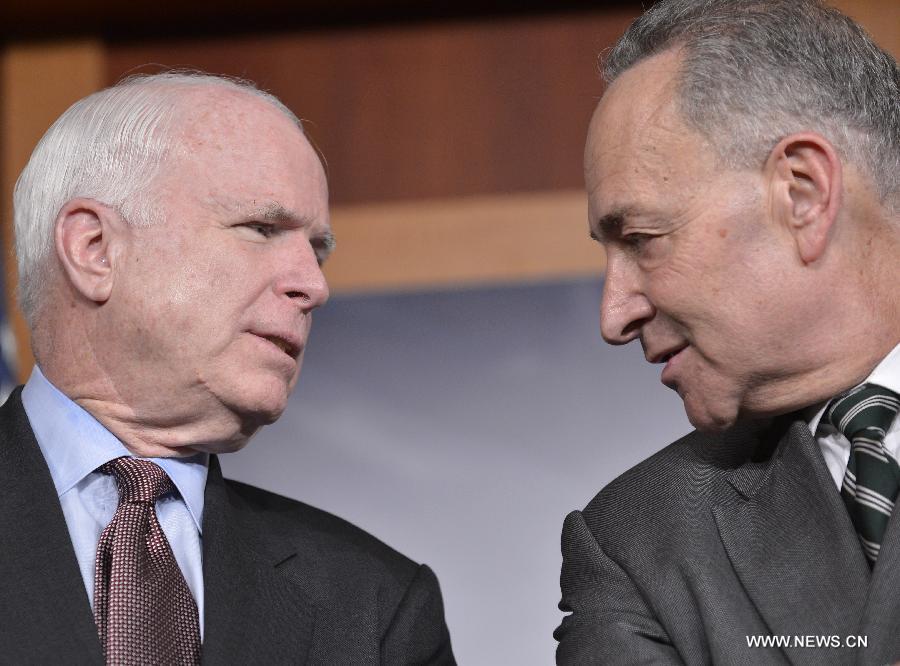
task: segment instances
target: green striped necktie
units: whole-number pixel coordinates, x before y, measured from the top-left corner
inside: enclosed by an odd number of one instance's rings
[[[872,384],[864,384],[834,399],[826,411],[826,417],[851,443],[851,453],[843,481],[841,492],[870,565],[874,566],[900,487],[900,466],[884,445],[885,435],[900,409],[900,396],[884,387]]]

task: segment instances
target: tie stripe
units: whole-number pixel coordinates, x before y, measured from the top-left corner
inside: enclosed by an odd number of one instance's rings
[[[880,552],[880,544],[871,542],[861,536],[859,538],[866,556],[869,561],[874,562],[877,558]]]
[[[888,459],[883,451],[883,447],[880,440],[862,437],[857,437],[854,441],[857,447],[857,451],[873,457],[882,462],[887,463]]]
[[[872,384],[864,384],[833,400],[826,411],[827,419],[851,441],[851,453],[842,486],[841,492],[858,534],[864,553],[872,566],[877,559],[883,539],[900,487],[900,466],[884,447],[885,434],[900,410],[900,396],[885,388]]]
[[[889,517],[894,507],[894,502],[879,494],[864,487],[857,487],[854,481],[849,476],[845,478],[845,484],[848,488],[848,493],[857,500],[856,501],[884,514]]]

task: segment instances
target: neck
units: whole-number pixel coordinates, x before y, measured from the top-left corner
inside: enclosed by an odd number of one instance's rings
[[[857,252],[854,259],[832,272],[830,277],[822,275],[815,278],[819,284],[809,283],[804,288],[805,293],[812,296],[803,304],[805,324],[794,328],[793,339],[785,341],[786,358],[792,358],[794,362],[782,364],[776,375],[764,383],[766,390],[747,406],[748,414],[771,416],[798,410],[825,401],[865,380],[879,363],[900,343],[900,293],[896,281],[896,257],[900,247],[894,238],[883,238],[883,234],[871,243],[869,252]]]
[[[199,453],[223,453],[237,450],[243,447],[259,427],[241,424],[237,417],[225,411],[195,410],[183,402],[179,407],[163,399],[148,399],[135,403],[134,399],[126,401],[117,393],[114,382],[107,378],[82,374],[77,379],[51,365],[41,369],[48,380],[60,391],[90,414],[119,440],[136,457],[186,457]]]
[[[116,376],[105,371],[101,365],[90,361],[93,356],[82,349],[82,354],[66,353],[71,345],[53,344],[54,352],[40,357],[39,361],[43,376],[61,392],[91,415],[122,442],[133,455],[140,457],[187,457],[199,452],[222,453],[241,449],[262,424],[244,421],[232,411],[219,404],[211,404],[207,394],[200,392],[195,396],[186,391],[165,385],[164,380],[149,388],[145,382],[132,381],[126,376]]]
[[[802,372],[769,384],[765,395],[754,404],[748,404],[747,413],[753,416],[774,416],[795,411],[824,402],[845,391],[863,382],[900,341],[900,336],[895,335],[892,339],[886,338],[870,343],[866,340],[867,352],[861,352],[858,338],[852,338],[856,343],[843,349],[846,355],[824,358],[820,364],[812,364]]]

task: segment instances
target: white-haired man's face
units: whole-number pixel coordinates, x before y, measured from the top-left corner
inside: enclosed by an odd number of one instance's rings
[[[151,196],[165,218],[146,228],[129,228],[123,256],[117,258],[115,286],[108,302],[103,333],[115,355],[107,360],[121,402],[145,413],[133,418],[156,424],[189,422],[193,413],[221,421],[220,434],[236,430],[230,442],[204,442],[200,432],[192,448],[223,451],[241,445],[260,425],[274,421],[284,409],[298,377],[314,309],[326,301],[329,291],[320,267],[331,245],[326,180],[319,160],[301,131],[276,109],[248,95],[222,90],[198,96],[180,127],[174,152],[151,187]]]

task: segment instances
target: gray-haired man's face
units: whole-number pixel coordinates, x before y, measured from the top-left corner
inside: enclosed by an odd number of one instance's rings
[[[779,411],[779,383],[804,352],[792,346],[791,331],[804,324],[801,313],[793,309],[785,271],[796,261],[791,243],[767,208],[762,173],[722,168],[711,146],[681,120],[675,101],[674,81],[679,63],[677,52],[665,52],[640,63],[614,81],[593,116],[585,153],[586,186],[589,194],[591,231],[606,246],[608,265],[602,302],[601,327],[604,338],[613,345],[640,339],[649,362],[665,364],[660,380],[681,395],[689,419],[697,428],[713,430],[727,427],[743,416]]]

